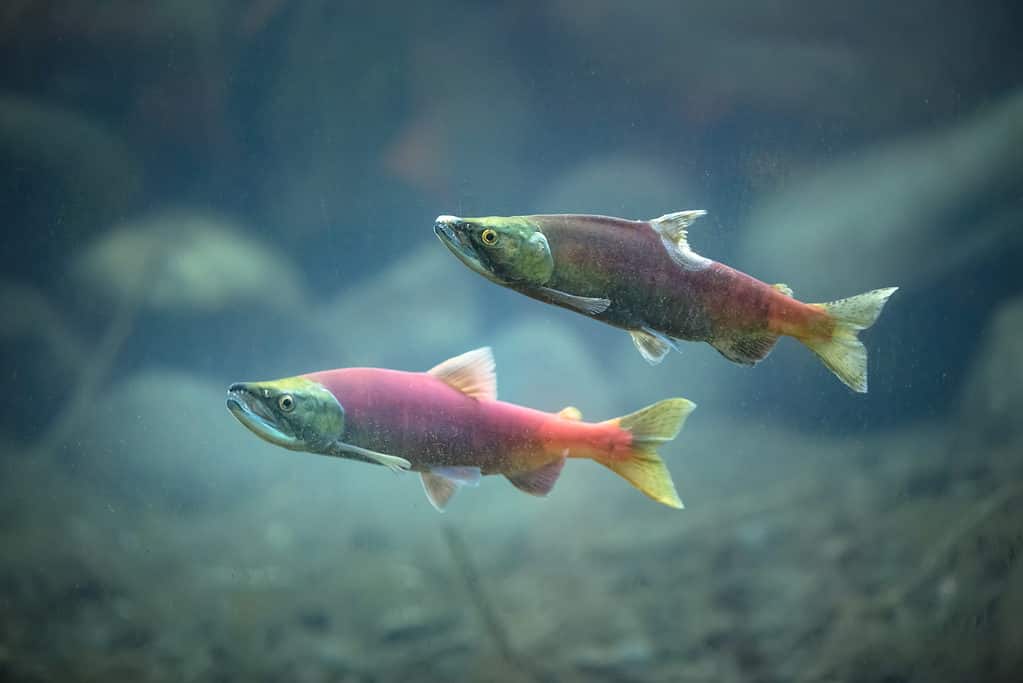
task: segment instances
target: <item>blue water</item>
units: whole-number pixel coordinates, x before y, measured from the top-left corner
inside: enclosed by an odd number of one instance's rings
[[[45,1],[0,10],[0,205],[3,209],[0,444],[0,679],[23,681],[1018,681],[1023,670],[1023,549],[1022,279],[1023,92],[1018,74],[1020,12],[1003,3],[866,3],[841,7],[801,0],[768,3],[440,2],[417,6],[308,0],[153,4]],[[442,516],[430,506],[415,475],[270,446],[243,429],[223,406],[228,384],[351,365],[421,370],[483,344],[493,347],[501,399],[551,412],[576,405],[587,420],[601,421],[675,395],[699,404],[679,438],[660,449],[687,509],[661,507],[595,463],[570,461],[549,498],[528,497],[497,476],[459,492]],[[850,393],[805,348],[787,338],[755,369],[732,365],[705,344],[689,344],[651,368],[623,332],[498,287],[466,269],[433,236],[434,217],[573,212],[646,219],[683,208],[710,212],[689,230],[692,248],[768,282],[787,282],[802,301],[827,301],[884,286],[901,286],[876,325],[862,335],[869,353],[870,393]]]

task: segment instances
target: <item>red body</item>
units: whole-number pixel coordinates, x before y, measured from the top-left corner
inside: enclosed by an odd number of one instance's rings
[[[628,330],[649,328],[678,339],[710,342],[746,334],[764,333],[800,337],[830,334],[831,324],[827,314],[820,306],[801,302],[770,285],[726,265],[696,256],[692,267],[686,269],[673,259],[658,233],[649,222],[597,216],[571,215],[530,216],[547,236],[556,266],[554,274],[546,286],[579,296],[604,297],[611,301],[611,307],[593,317]],[[523,293],[551,303],[559,303],[525,288]]]
[[[613,420],[601,423],[587,423],[495,400],[477,400],[455,389],[433,375],[372,368],[348,368],[312,373],[305,377],[319,383],[333,393],[345,411],[345,442],[409,460],[417,471],[446,466],[477,466],[485,474],[514,474],[534,470],[563,456],[591,458],[597,456],[611,459],[628,457],[633,437]]]
[[[691,291],[698,291],[711,325],[711,340],[732,334],[763,331],[780,336],[807,337],[819,330],[822,335],[829,335],[831,328],[830,318],[819,305],[804,303],[747,274],[715,261],[711,261],[705,269],[687,274],[686,278],[680,278],[679,284]]]

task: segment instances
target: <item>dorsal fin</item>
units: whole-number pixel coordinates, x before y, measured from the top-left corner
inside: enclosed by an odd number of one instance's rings
[[[675,244],[681,249],[688,249],[687,234],[687,229],[694,221],[708,213],[704,210],[687,210],[666,214],[649,221],[661,235]]]
[[[490,347],[482,347],[449,359],[430,369],[428,373],[470,397],[480,400],[497,400],[497,383],[494,360]]]
[[[691,249],[687,240],[687,227],[700,217],[706,215],[706,210],[690,210],[670,213],[649,221],[650,226],[659,234],[666,250],[674,261],[685,270],[700,270],[710,265],[710,260],[698,254]]]
[[[575,421],[582,421],[582,415],[580,410],[573,406],[567,406],[557,413],[558,416],[564,419]]]

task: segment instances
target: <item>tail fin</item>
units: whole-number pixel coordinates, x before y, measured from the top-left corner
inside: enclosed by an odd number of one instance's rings
[[[613,420],[619,427],[632,433],[631,452],[627,458],[602,458],[597,461],[628,481],[647,496],[660,503],[679,509],[684,507],[678,496],[670,474],[657,451],[658,446],[675,438],[682,428],[686,418],[696,406],[692,402],[682,398],[675,398],[661,401],[628,415]]]
[[[829,338],[806,337],[801,339],[841,381],[855,391],[861,393],[867,393],[867,356],[866,349],[857,337],[858,332],[874,324],[888,299],[899,288],[889,287],[870,291],[856,296],[827,303],[820,304],[833,320],[835,326]]]

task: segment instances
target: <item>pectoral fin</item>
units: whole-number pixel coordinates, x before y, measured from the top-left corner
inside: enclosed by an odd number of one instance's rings
[[[542,287],[538,290],[554,302],[573,309],[588,315],[595,315],[601,313],[607,309],[611,303],[609,299],[596,297],[583,297],[570,294],[551,288]]]
[[[338,442],[334,445],[340,454],[351,454],[372,462],[375,462],[386,467],[395,472],[411,469],[411,463],[407,460],[398,456],[388,455],[343,442]]]
[[[652,365],[656,365],[660,363],[668,352],[673,348],[676,348],[673,342],[665,336],[646,328],[639,330],[630,330],[629,333],[636,347],[646,361]]]

